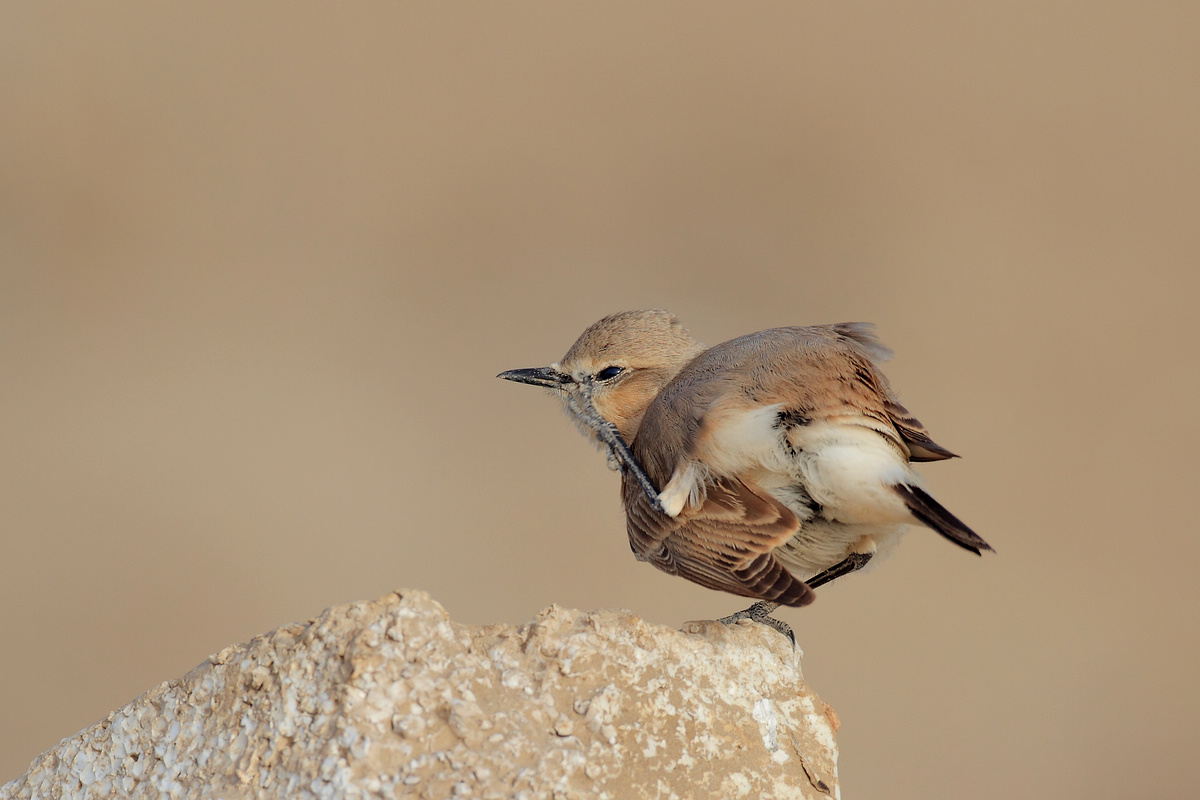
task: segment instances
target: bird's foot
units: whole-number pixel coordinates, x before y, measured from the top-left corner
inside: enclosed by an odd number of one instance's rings
[[[743,619],[748,619],[761,624],[767,625],[787,637],[794,646],[796,642],[792,628],[786,623],[771,616],[772,612],[778,608],[779,604],[766,601],[759,601],[743,611],[718,619],[718,621],[726,625],[734,624]]]

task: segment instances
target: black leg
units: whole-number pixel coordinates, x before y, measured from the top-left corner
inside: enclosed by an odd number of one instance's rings
[[[581,419],[594,430],[608,448],[609,455],[620,467],[623,473],[628,471],[632,474],[655,511],[662,513],[663,509],[658,497],[658,490],[637,461],[628,445],[623,439],[614,424],[603,419],[595,409],[591,396],[591,388],[589,383],[585,383],[583,389],[583,407],[569,398],[568,401]]]
[[[872,557],[874,553],[850,554],[846,559],[805,581],[811,588],[815,589],[838,578],[856,571],[866,565]]]
[[[611,452],[624,471],[631,472],[655,511],[662,513],[663,508],[659,499],[658,492],[652,481],[646,474],[617,430],[615,425],[607,422],[599,431],[600,437],[608,446]]]

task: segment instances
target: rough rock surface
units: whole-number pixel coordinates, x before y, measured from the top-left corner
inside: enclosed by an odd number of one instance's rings
[[[799,653],[774,631],[755,624],[689,623],[682,632],[647,623],[625,611],[582,612],[551,606],[526,625],[465,626],[454,623],[426,593],[406,590],[372,601],[331,608],[309,623],[290,625],[211,657],[182,678],[161,685],[36,759],[26,774],[0,788],[0,798],[119,797],[206,797],[603,798],[838,798],[834,715],[801,680]]]

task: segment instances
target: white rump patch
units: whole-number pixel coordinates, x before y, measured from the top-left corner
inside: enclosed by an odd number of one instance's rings
[[[822,505],[827,518],[848,524],[891,524],[911,522],[911,517],[903,502],[891,487],[901,483],[920,485],[920,479],[892,444],[876,431],[859,425],[821,422],[793,431],[793,442],[802,449],[799,459],[800,471],[810,496]]]

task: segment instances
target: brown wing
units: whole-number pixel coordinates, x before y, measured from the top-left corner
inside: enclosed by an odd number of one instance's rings
[[[855,353],[846,360],[853,368],[853,380],[859,387],[856,397],[860,413],[885,423],[894,429],[909,451],[909,461],[920,462],[941,460],[958,457],[954,453],[934,442],[921,422],[899,403],[886,378],[873,362]]]
[[[844,340],[850,340],[864,358],[854,359],[856,378],[863,383],[883,401],[883,410],[889,423],[893,426],[909,449],[911,461],[934,461],[957,457],[954,453],[933,441],[922,423],[911,414],[898,400],[887,380],[877,368],[892,356],[892,352],[877,339],[872,325],[865,323],[838,323],[829,328]]]
[[[636,482],[627,477],[622,485],[631,547],[637,556],[664,571],[716,590],[792,606],[806,605],[814,599],[814,593],[804,582],[794,576],[772,555],[772,551],[790,539],[800,525],[792,512],[758,487],[736,478],[721,478],[709,485],[706,499],[699,509],[687,509],[676,519],[654,510]]]
[[[886,406],[891,422],[904,441],[910,452],[910,461],[921,462],[943,460],[959,456],[933,441],[922,423],[917,419],[889,393]]]

